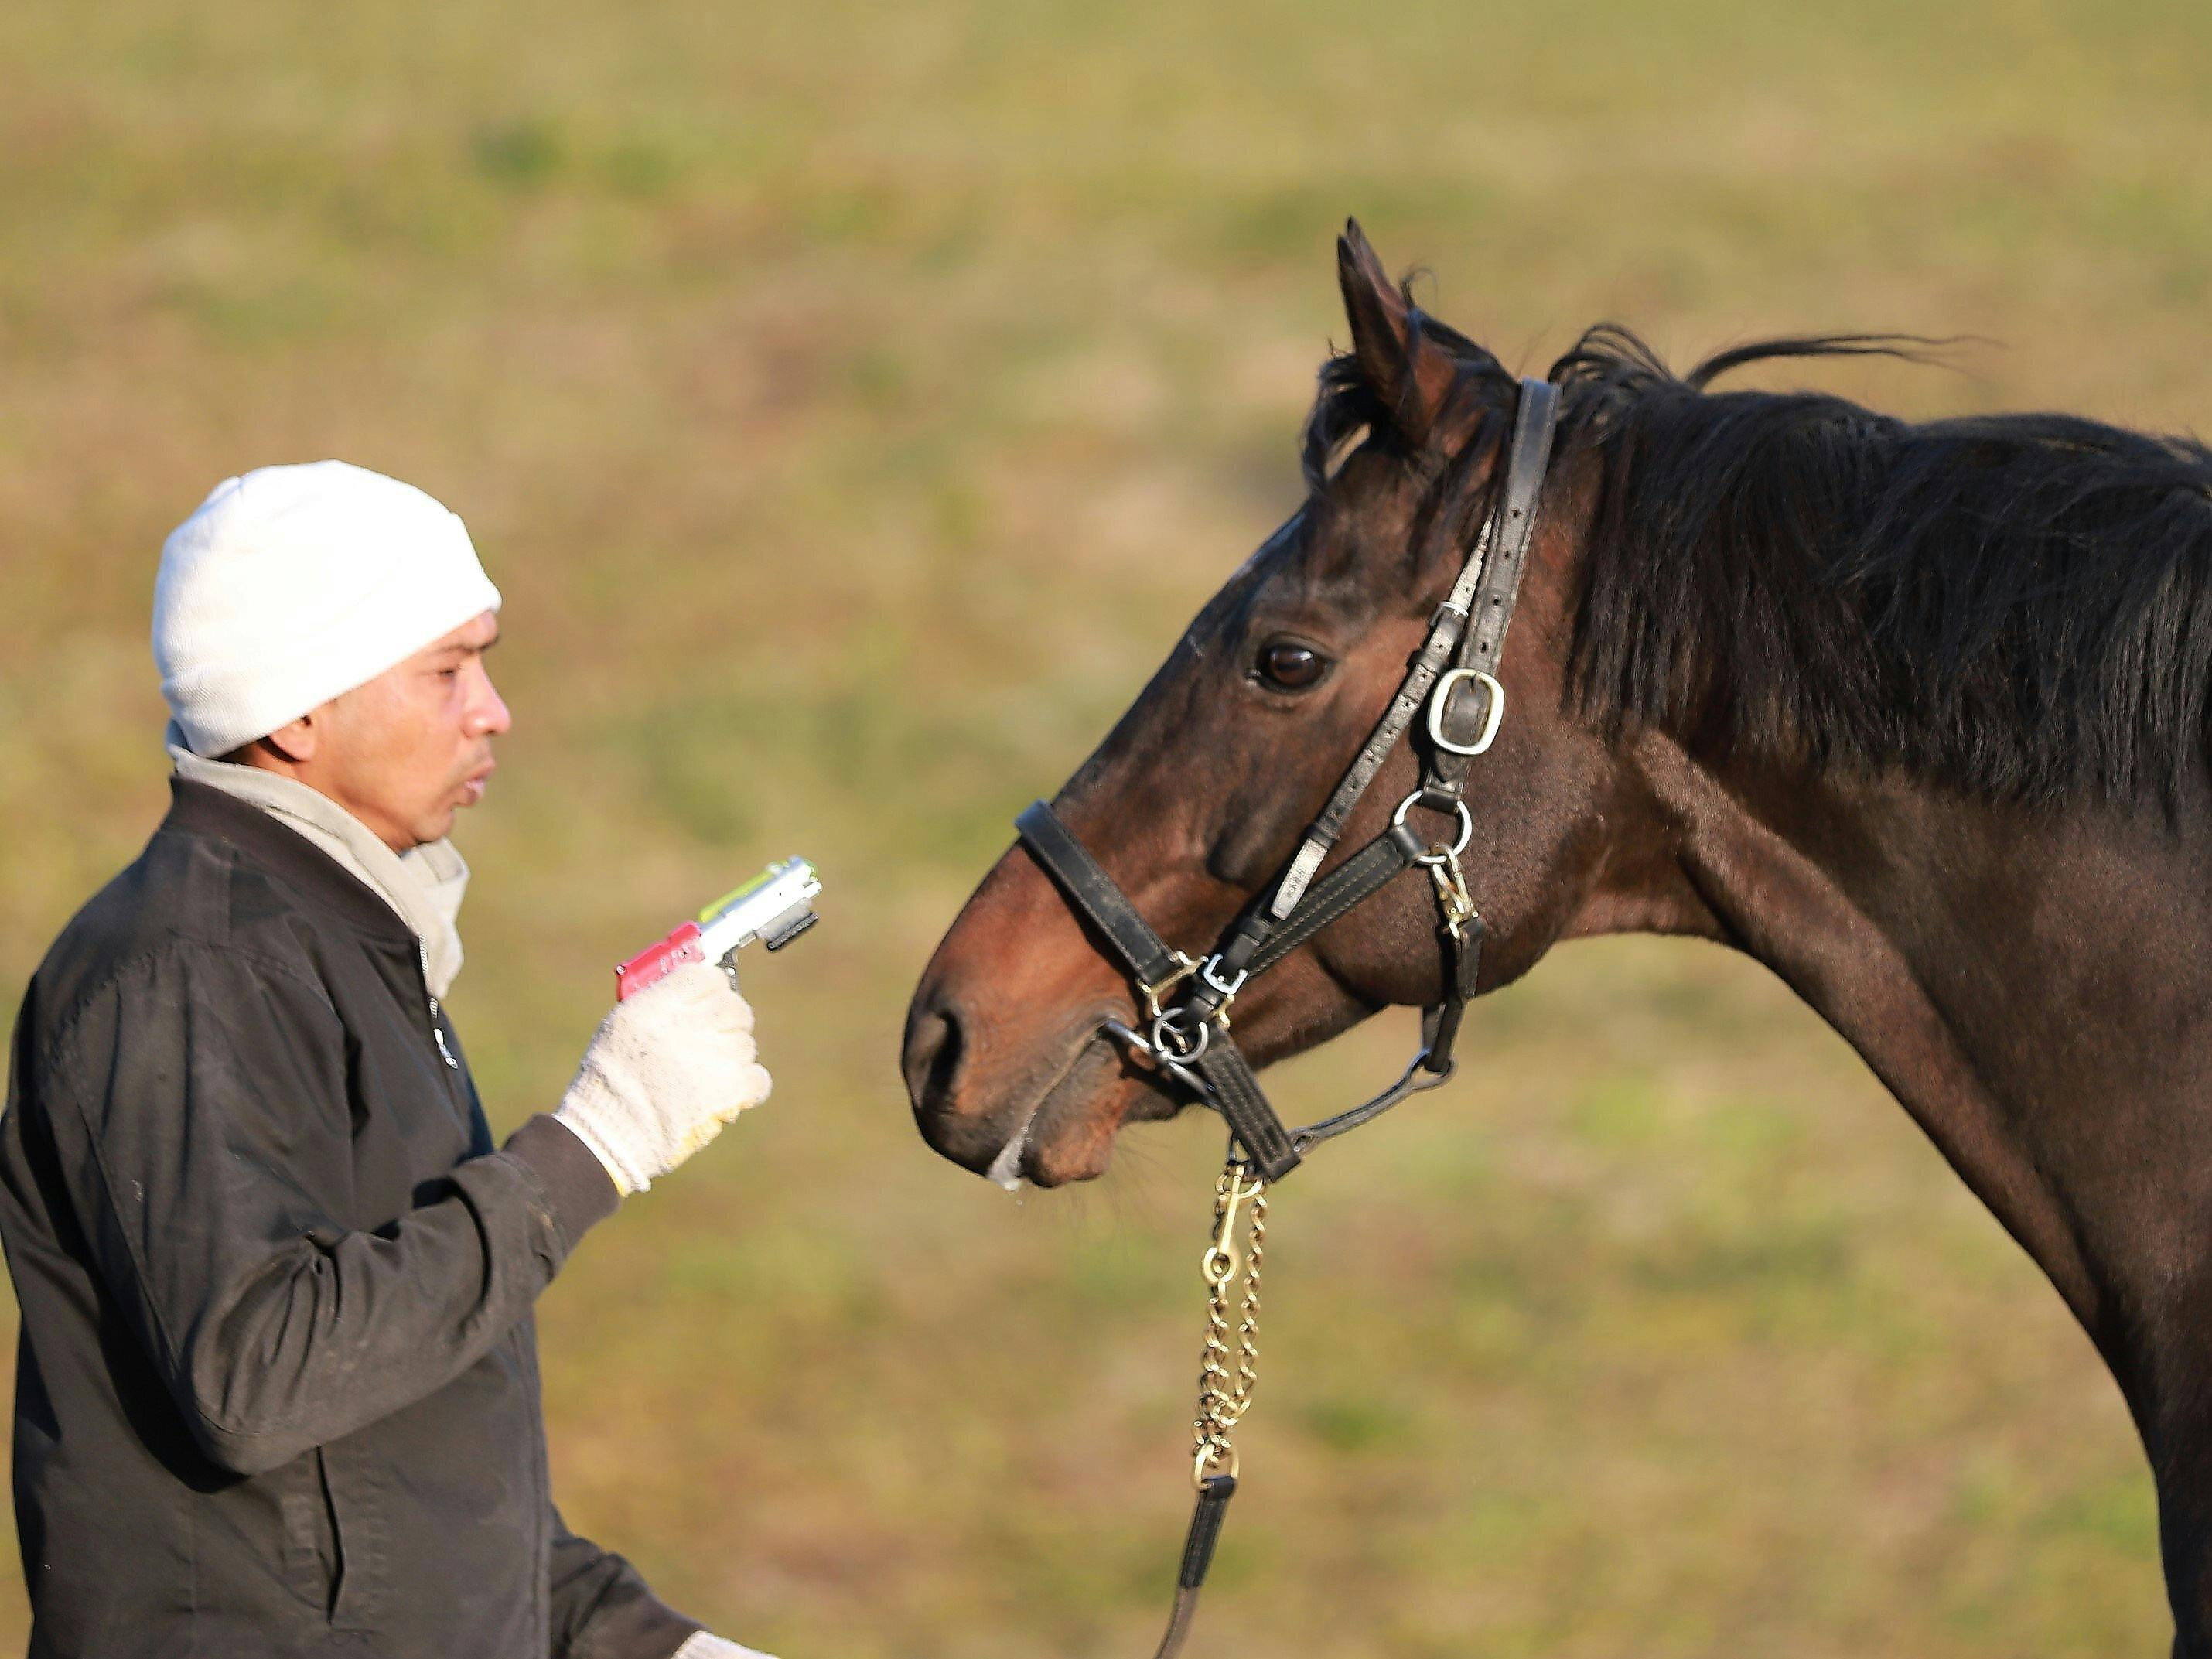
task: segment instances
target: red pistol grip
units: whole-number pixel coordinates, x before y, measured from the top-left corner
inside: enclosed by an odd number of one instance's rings
[[[685,922],[666,938],[616,968],[617,1001],[626,1000],[659,981],[682,964],[704,959],[699,943],[702,931],[696,922]]]

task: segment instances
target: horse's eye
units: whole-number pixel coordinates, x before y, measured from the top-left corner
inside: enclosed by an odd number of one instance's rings
[[[1313,686],[1322,678],[1329,665],[1329,659],[1306,645],[1279,639],[1261,647],[1257,664],[1260,675],[1268,685],[1279,690],[1297,690]]]

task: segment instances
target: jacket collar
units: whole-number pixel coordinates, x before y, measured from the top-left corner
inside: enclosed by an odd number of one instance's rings
[[[261,869],[286,881],[304,896],[374,938],[412,947],[417,945],[416,936],[385,899],[325,853],[257,806],[204,784],[172,776],[172,805],[161,830],[206,836],[229,845]]]
[[[464,963],[465,953],[457,923],[471,873],[465,860],[450,840],[442,839],[398,854],[338,801],[295,778],[258,767],[201,757],[184,745],[182,732],[172,723],[166,743],[178,775],[246,801],[304,837],[371,889],[400,915],[422,946],[422,969],[432,995],[442,998]]]

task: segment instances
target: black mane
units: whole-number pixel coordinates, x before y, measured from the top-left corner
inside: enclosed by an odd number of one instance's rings
[[[2193,440],[2149,436],[2064,415],[2014,415],[1908,423],[1821,392],[1709,392],[1717,375],[1758,361],[1876,353],[1914,356],[1913,343],[1870,336],[1772,340],[1721,353],[1678,378],[1634,335],[1601,325],[1553,367],[1565,392],[1559,478],[1594,466],[1595,500],[1567,672],[1575,708],[1613,732],[1649,724],[1698,746],[1814,770],[1899,771],[1993,802],[2048,804],[2080,797],[2177,809],[2185,781],[2204,767],[2212,670],[2212,451]],[[1341,359],[1328,367],[1304,445],[1310,477],[1346,430],[1383,412],[1364,406]],[[1505,378],[1490,354],[1465,346],[1464,384]]]
[[[2193,441],[2150,437],[2069,416],[2019,415],[1906,423],[1824,393],[1708,392],[1714,376],[1749,362],[1896,348],[1893,342],[1781,340],[1725,353],[1677,380],[1632,336],[1599,329],[1559,362],[1571,446],[1597,465],[1597,492],[1570,664],[1570,688],[1585,713],[1617,726],[1631,720],[1814,768],[1903,770],[1979,798],[2041,804],[2080,795],[2175,806],[2185,778],[2204,763],[2208,684],[2212,678],[2212,452]]]

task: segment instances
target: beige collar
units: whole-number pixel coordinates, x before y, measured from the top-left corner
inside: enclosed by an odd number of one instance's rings
[[[396,854],[368,828],[338,804],[306,784],[264,769],[207,759],[185,748],[179,727],[170,725],[166,742],[178,775],[224,792],[263,810],[319,848],[384,900],[415,933],[423,950],[424,974],[432,996],[442,998],[464,962],[456,921],[470,875],[465,860],[447,839],[419,846],[403,854]]]

